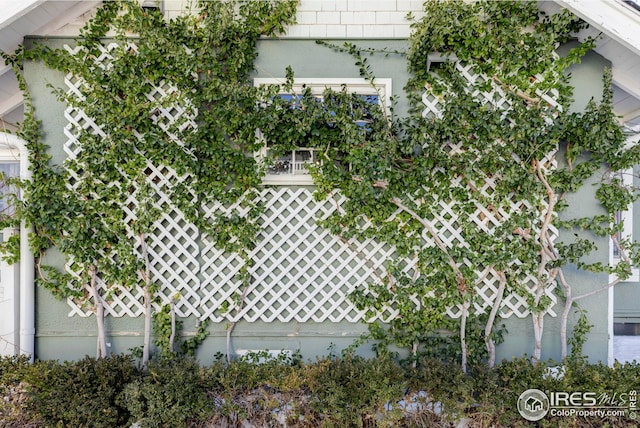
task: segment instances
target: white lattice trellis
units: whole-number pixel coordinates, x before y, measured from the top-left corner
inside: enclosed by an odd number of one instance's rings
[[[459,61],[455,63],[456,70],[467,80],[467,91],[483,104],[490,104],[492,109],[504,112],[502,118],[506,118],[508,113],[512,108],[512,103],[499,84],[492,80],[489,82],[491,91],[480,91],[476,85],[487,83],[489,79],[476,71],[473,64],[464,64]],[[512,200],[508,209],[484,206],[476,201],[476,211],[470,216],[476,227],[489,234],[512,216],[523,211],[532,211],[530,203],[525,200]],[[461,229],[456,220],[456,201],[435,201],[440,209],[433,220],[432,225],[444,243],[450,248],[467,246]],[[493,305],[497,295],[500,278],[495,270],[490,269],[484,272],[476,272],[482,281],[476,288],[477,299],[474,304],[474,310],[478,312],[487,312]],[[511,292],[502,298],[500,314],[504,319],[511,316],[524,317],[530,314],[530,305],[526,297],[515,292]],[[427,86],[421,98],[424,105],[422,116],[426,118],[442,118],[442,105],[447,95],[434,92],[431,86]],[[556,89],[545,92],[536,89],[535,94],[546,102],[547,123],[551,124],[554,111],[561,108]],[[519,268],[520,263],[516,261],[510,266],[519,278],[520,283],[533,295],[538,287],[539,279],[532,275],[521,272]],[[552,283],[544,289],[544,294],[553,303],[547,311],[552,317],[556,315],[552,308],[558,300],[555,294],[556,284]],[[485,177],[483,184],[478,190],[484,196],[489,197],[494,191],[496,185],[493,177]],[[556,167],[554,150],[541,160],[542,167],[545,171]],[[445,149],[451,155],[463,150],[461,143],[449,142]],[[455,318],[462,314],[462,305],[447,308],[448,315]],[[550,224],[549,233],[553,241],[558,237],[558,230]],[[451,187],[465,187],[461,179],[451,181]],[[426,233],[422,236],[427,244],[433,245],[432,239]],[[543,202],[543,208],[539,214],[541,218],[545,216],[547,204]],[[466,261],[467,266],[471,268],[471,263]],[[542,76],[537,76],[538,81],[542,80]]]
[[[241,270],[242,262],[237,255],[225,253],[217,248],[204,236],[202,285],[205,316],[214,320],[281,321],[347,321],[356,322],[362,320],[364,313],[355,308],[347,296],[358,286],[375,281],[375,272],[384,272],[384,264],[393,254],[393,250],[373,240],[344,242],[316,224],[316,219],[325,217],[334,212],[337,204],[333,201],[315,202],[311,191],[306,188],[275,187],[264,189],[259,196],[265,203],[265,210],[260,219],[262,227],[256,248],[250,254],[253,264],[249,270],[253,280],[246,293],[234,276]],[[220,308],[225,307],[224,302],[233,307],[234,298],[245,294],[243,309],[239,312],[223,313]],[[360,254],[367,254],[366,261]]]
[[[316,224],[316,220],[333,214],[343,201],[338,193],[329,201],[315,201],[309,188],[272,187],[263,189],[259,196],[266,207],[259,220],[262,228],[250,255],[252,263],[249,269],[252,281],[246,290],[237,276],[243,268],[243,258],[216,247],[211,239],[186,220],[184,214],[172,204],[170,194],[176,184],[188,182],[189,176],[179,176],[168,166],[147,162],[145,173],[149,184],[157,195],[157,203],[163,213],[148,240],[152,280],[161,287],[159,293],[165,303],[179,293],[176,309],[179,316],[194,316],[215,321],[272,321],[361,322],[366,314],[357,309],[349,299],[349,294],[361,285],[376,283],[386,274],[385,263],[396,256],[394,249],[372,239],[345,241]],[[182,146],[180,134],[196,128],[194,108],[168,82],[160,82],[147,96],[157,106],[148,114],[177,145]],[[83,131],[104,137],[104,130],[82,110],[70,106],[64,113],[68,123],[64,130],[67,140],[63,148],[69,159],[76,159],[82,149],[78,137]],[[440,211],[432,222],[445,244],[451,247],[467,245],[456,221],[456,203],[437,201]],[[110,291],[106,306],[107,313],[114,317],[142,315],[142,291],[117,288]],[[526,201],[514,201],[510,209],[497,212],[478,203],[473,217],[477,227],[489,233],[515,212],[528,207]],[[483,312],[492,305],[497,292],[499,279],[496,271],[478,272],[483,281],[477,289],[476,311]],[[524,317],[529,313],[526,297],[513,293],[503,299],[500,315]],[[512,106],[500,87],[494,86],[493,91],[474,94],[495,108],[507,111]],[[442,99],[427,88],[422,98],[425,105],[423,116],[439,116]],[[118,45],[109,43],[95,60],[100,67],[109,68]],[[83,82],[69,74],[64,81],[71,96],[83,98]],[[132,197],[122,206],[126,223],[134,221],[138,202]],[[457,64],[459,72],[472,84],[485,78],[474,73],[473,67]],[[240,205],[228,207],[217,205],[203,208],[211,214],[217,211],[246,215]],[[92,313],[69,299],[70,315],[88,316]],[[70,188],[75,188],[81,180],[81,169],[70,170]],[[496,184],[488,177],[479,191],[489,195]],[[539,94],[550,105],[557,107],[556,94]],[[391,307],[378,316],[386,321],[397,314]],[[533,291],[537,278],[525,277],[522,281]],[[459,317],[461,307],[448,308],[449,316]],[[552,152],[544,163],[546,168],[554,168]],[[550,287],[544,292],[555,303],[554,287]],[[66,268],[77,275],[77,267],[71,260]],[[413,269],[415,261],[406,259],[405,270]],[[67,48],[72,55],[81,53],[80,48]],[[426,232],[423,236],[426,245],[433,242]],[[242,309],[238,311],[235,304],[242,297]],[[460,149],[454,143],[449,150]],[[451,186],[463,186],[458,180]],[[99,278],[99,286],[106,287]]]

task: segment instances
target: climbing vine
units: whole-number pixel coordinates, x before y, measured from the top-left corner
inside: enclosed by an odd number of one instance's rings
[[[260,209],[253,196],[263,171],[251,154],[258,149],[254,131],[265,121],[255,107],[268,89],[254,88],[247,80],[255,59],[257,37],[277,35],[295,16],[296,1],[200,2],[194,12],[166,21],[159,10],[141,8],[136,1],[106,2],[82,31],[73,51],[37,46],[27,53],[27,59],[44,61],[51,68],[64,72],[78,83],[78,91],[71,93],[52,87],[59,99],[97,124],[97,129],[73,128],[77,150],[70,155],[62,169],[52,164],[37,132],[38,124],[29,110],[23,133],[32,144],[31,151],[34,179],[26,188],[27,200],[23,214],[36,230],[31,243],[40,262],[48,249],[55,246],[66,257],[65,271],[39,263],[41,283],[59,297],[70,297],[92,305],[99,327],[98,356],[106,355],[103,322],[105,303],[118,288],[141,288],[144,292],[145,320],[143,364],[149,359],[150,335],[153,302],[160,298],[150,270],[149,241],[153,238],[157,223],[173,206],[220,247],[240,253],[246,264],[256,231],[255,220]],[[163,110],[184,109],[178,120],[168,122],[162,115]],[[213,205],[234,206],[236,210],[218,211],[207,209]],[[174,173],[162,178],[153,172],[163,168]],[[167,200],[156,199],[159,188],[167,195]],[[109,59],[101,63],[99,58],[106,53]]]
[[[348,90],[325,90],[321,99],[307,87],[294,94],[292,70],[286,70],[286,83],[255,88],[249,80],[257,54],[256,39],[281,33],[294,21],[297,1],[201,1],[192,12],[167,21],[158,10],[141,8],[136,1],[105,2],[71,49],[51,49],[43,45],[12,57],[18,70],[22,54],[67,74],[76,84],[77,92],[53,88],[59,99],[76,112],[83,112],[98,128],[73,128],[77,146],[62,166],[52,165],[29,101],[22,136],[28,141],[34,178],[24,185],[27,202],[17,211],[34,229],[31,244],[40,262],[53,246],[66,256],[65,271],[39,264],[40,282],[59,297],[71,297],[93,307],[99,326],[98,356],[107,355],[102,322],[106,302],[119,288],[144,290],[145,310],[144,363],[148,359],[153,305],[164,305],[154,318],[162,333],[156,341],[165,355],[172,354],[177,326],[172,304],[183,296],[162,296],[152,278],[149,249],[158,223],[174,208],[220,248],[239,254],[244,264],[239,274],[245,291],[253,284],[249,269],[262,207],[257,197],[268,162],[254,156],[268,141],[271,158],[301,147],[317,148],[321,162],[310,166],[318,199],[345,198],[337,211],[320,223],[345,241],[373,238],[394,248],[397,256],[379,273],[377,283],[363,285],[351,298],[373,318],[391,306],[394,318],[370,325],[380,351],[394,344],[409,348],[415,358],[422,352],[439,352],[441,343],[454,343],[463,369],[472,361],[495,362],[495,346],[505,332],[496,326],[504,298],[512,293],[526,297],[535,335],[533,357],[540,359],[545,317],[553,303],[550,296],[558,283],[565,296],[563,315],[563,356],[566,352],[567,319],[573,303],[592,294],[574,295],[562,272],[566,265],[628,277],[639,253],[634,243],[614,239],[624,261],[616,266],[583,262],[594,248],[593,237],[615,236],[621,228],[614,215],[637,197],[614,173],[638,163],[640,150],[624,148],[624,136],[611,111],[610,77],[606,76],[604,97],[581,113],[570,112],[571,88],[566,73],[596,42],[588,39],[559,56],[556,50],[585,25],[567,12],[551,16],[541,15],[535,2],[425,2],[425,17],[415,22],[407,56],[411,78],[406,88],[412,115],[401,118],[393,117],[393,106],[373,104]],[[602,216],[571,220],[561,215],[567,204],[566,197],[596,176],[602,177],[594,196],[602,203]],[[371,50],[326,44],[353,57],[363,77],[375,86],[375,76],[366,59]],[[592,235],[564,243],[556,239],[558,229],[587,229]],[[244,291],[226,302],[225,311],[242,311]],[[479,296],[478,286],[490,278],[498,285],[491,296]],[[452,225],[460,245],[452,245],[443,224]]]
[[[581,114],[570,111],[572,90],[567,70],[595,45],[590,38],[559,56],[556,50],[586,24],[567,12],[547,17],[531,2],[433,2],[425,3],[425,17],[414,24],[408,55],[411,78],[406,89],[414,114],[389,124],[382,116],[373,120],[384,125],[380,132],[372,128],[367,144],[334,143],[325,153],[328,159],[316,172],[319,198],[329,197],[331,189],[338,188],[348,201],[324,223],[335,233],[350,239],[373,237],[396,247],[399,258],[391,262],[382,281],[362,288],[353,296],[358,305],[373,316],[392,306],[398,314],[387,323],[373,323],[370,334],[384,350],[392,343],[410,349],[414,357],[454,338],[458,343],[458,358],[465,370],[468,360],[495,362],[495,345],[502,332],[494,327],[504,299],[511,294],[526,296],[534,330],[533,359],[541,359],[543,327],[558,283],[566,301],[561,320],[562,357],[566,356],[568,314],[575,301],[563,269],[572,265],[588,271],[614,273],[620,278],[579,297],[588,297],[609,287],[630,275],[630,266],[637,264],[637,247],[629,242],[619,245],[624,262],[615,266],[582,261],[595,247],[594,238],[612,236],[623,226],[613,217],[636,199],[638,195],[612,173],[638,163],[638,149],[625,150],[625,137],[611,110],[610,74],[605,76],[605,91],[599,105],[592,101]],[[600,176],[595,198],[602,203],[603,213],[593,218],[568,219],[562,214],[567,205],[566,195]],[[372,81],[375,77],[367,63],[368,52],[347,44],[331,47],[352,55],[362,74]],[[558,228],[572,233],[577,227],[590,232],[567,243],[558,239]],[[480,296],[478,289],[488,278],[498,285],[491,295]],[[485,347],[469,346],[467,336],[484,337]],[[333,160],[344,156],[351,169],[338,168]]]

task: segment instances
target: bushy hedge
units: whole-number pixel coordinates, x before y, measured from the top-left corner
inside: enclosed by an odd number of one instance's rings
[[[636,363],[610,367],[600,364],[590,365],[582,361],[568,361],[560,374],[550,375],[548,367],[553,363],[534,365],[524,358],[502,363],[492,369],[478,368],[465,375],[456,366],[431,359],[420,360],[415,366],[406,367],[389,359],[366,359],[352,355],[322,358],[312,362],[286,357],[261,362],[244,360],[228,363],[219,361],[205,367],[190,359],[166,360],[152,364],[143,373],[132,356],[116,355],[103,359],[86,358],[73,362],[38,361],[32,364],[22,357],[0,358],[0,425],[4,427],[231,427],[242,426],[271,427],[394,427],[457,426],[462,420],[470,427],[507,427],[546,426],[587,427],[598,426],[629,427],[638,423],[627,416],[614,418],[556,417],[547,416],[538,422],[527,422],[517,411],[517,399],[524,390],[535,388],[545,391],[576,391],[617,394],[638,390],[640,383],[640,365]]]

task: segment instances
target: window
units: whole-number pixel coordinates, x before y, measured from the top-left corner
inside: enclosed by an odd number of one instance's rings
[[[321,101],[323,92],[328,88],[338,92],[346,87],[349,92],[362,95],[367,102],[380,104],[385,107],[389,107],[389,98],[391,94],[391,78],[375,79],[375,87],[370,82],[362,78],[340,79],[327,78],[325,79],[296,79],[291,94],[283,92],[280,96],[286,99],[294,99],[297,93],[301,93],[305,87],[310,89],[313,95]],[[320,162],[316,148],[299,147],[269,162],[263,182],[269,185],[312,185],[313,181],[307,166]],[[284,84],[286,79],[268,78],[254,78],[254,86],[273,84]],[[264,148],[256,155],[263,159],[269,159],[269,145],[267,141]],[[354,122],[360,126],[366,126],[367,119],[366,117]]]
[[[11,149],[0,148],[0,217],[9,216],[13,215],[15,211],[15,207],[11,205],[11,201],[8,196],[19,194],[19,189],[13,185],[7,184],[7,179],[20,176],[20,172],[19,169],[20,165],[18,157],[17,150]]]

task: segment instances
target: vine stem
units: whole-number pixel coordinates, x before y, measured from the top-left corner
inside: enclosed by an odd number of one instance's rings
[[[567,329],[568,317],[572,306],[574,301],[572,295],[572,289],[570,284],[565,280],[564,273],[560,270],[558,277],[560,283],[563,288],[565,296],[565,302],[563,310],[561,314],[560,322],[561,322],[560,330],[561,348],[561,360],[564,360],[568,354]]]
[[[466,373],[467,369],[466,325],[470,303],[467,299],[467,292],[466,281],[459,267],[449,252],[446,246],[430,223],[419,215],[415,211],[408,207],[398,198],[395,197],[390,200],[396,206],[410,215],[416,220],[428,231],[437,247],[443,252],[449,265],[456,275],[457,287],[463,301],[460,330],[460,343],[462,355],[461,364],[462,371]]]
[[[558,277],[565,294],[565,302],[562,314],[561,315],[561,327],[560,331],[561,343],[561,359],[563,360],[568,356],[567,328],[569,313],[574,303],[579,300],[592,296],[609,289],[623,281],[619,277],[609,282],[605,285],[584,293],[577,296],[572,296],[572,289],[570,283],[566,280],[562,271],[560,269]],[[619,251],[620,256],[622,263],[626,263],[632,266],[632,261],[628,256],[623,246],[621,246],[617,238],[612,236],[611,239]]]
[[[414,369],[417,367],[418,352],[419,348],[419,344],[418,340],[414,340],[411,352],[413,356],[413,363],[412,365]],[[419,268],[417,264],[414,268],[414,272],[412,277],[412,281],[415,283],[419,275]],[[414,254],[414,261],[417,257],[417,254]]]
[[[396,206],[410,215],[416,220],[428,231],[437,247],[444,253],[448,263],[456,275],[459,291],[464,285],[464,277],[458,266],[453,258],[450,254],[445,244],[440,238],[432,225],[413,210],[405,205],[399,198],[395,197],[390,200]]]
[[[231,337],[234,329],[237,324],[238,320],[234,320],[236,321],[231,322],[228,327],[226,333],[226,345],[227,363],[230,364],[231,362]],[[250,281],[246,285],[243,290],[240,301],[236,307],[236,315],[239,316],[244,306],[246,296],[251,285]]]
[[[493,326],[505,292],[507,280],[504,271],[498,271],[499,281],[499,285],[494,302],[493,303],[485,328],[485,342],[489,356],[487,364],[491,369],[495,364],[495,341],[491,336]]]
[[[172,354],[174,351],[174,345],[176,333],[176,322],[175,305],[175,301],[173,298],[170,302],[171,327],[171,333],[169,339],[169,349]]]
[[[90,292],[94,300],[94,310],[96,318],[98,332],[97,345],[97,358],[103,358],[107,356],[106,337],[104,321],[104,305],[97,286],[97,277],[95,265],[90,265],[89,270],[90,279],[89,288]]]
[[[463,373],[467,373],[467,357],[466,334],[466,325],[470,303],[466,298],[463,305],[461,317],[460,334],[461,358],[461,368]],[[463,296],[463,298],[467,296]]]
[[[621,282],[619,277],[603,286],[574,297],[571,284],[567,281],[561,268],[554,268],[549,273],[549,278],[544,282],[545,286],[536,288],[536,304],[539,303],[539,297],[548,283],[557,279],[563,289],[565,296],[565,303],[560,318],[561,359],[564,360],[568,355],[567,325],[571,309],[576,301],[595,295],[612,287]],[[558,198],[555,192],[544,175],[539,161],[534,161],[538,178],[547,191],[549,206],[539,234],[541,249],[540,255],[541,259],[539,267],[539,281],[541,277],[541,269],[544,269],[548,261],[557,260],[557,253],[548,232],[548,228],[551,222],[554,208]],[[534,361],[540,361],[541,337],[543,328],[542,319],[544,312],[532,313],[535,339]],[[613,244],[618,248],[622,261],[630,266],[632,262],[616,238],[612,237]]]
[[[238,321],[231,322],[227,329],[226,336],[226,343],[227,363],[230,364],[231,362],[231,339],[232,333],[236,326]],[[237,315],[242,311],[244,304],[245,299],[249,288],[248,284],[244,289],[241,298],[240,302],[235,310]]]
[[[537,104],[541,103],[539,98],[532,97],[521,90],[515,87],[510,86],[505,83],[495,75],[493,77],[494,82],[498,83],[502,88],[510,91],[514,93],[519,97],[524,100],[530,103]]]
[[[555,273],[547,272],[547,265],[552,258],[549,252],[549,247],[551,240],[548,234],[549,227],[552,221],[557,199],[557,195],[549,183],[542,169],[541,162],[534,158],[532,165],[540,182],[543,184],[547,194],[548,205],[537,236],[538,243],[540,247],[539,255],[540,259],[538,266],[537,281],[535,292],[534,303],[537,309],[531,312],[534,335],[534,348],[532,359],[535,363],[540,362],[542,351],[542,337],[544,330],[544,318],[547,310],[542,310],[538,307],[543,296],[547,286],[551,281],[555,281]]]
[[[346,238],[339,234],[335,235],[346,245],[359,257],[364,261],[371,270],[371,271],[378,279],[382,283],[384,283],[384,278],[378,273],[376,268],[370,258],[365,255],[354,245]]]
[[[377,270],[375,266],[369,257],[368,257],[354,245],[345,237],[339,233],[335,235],[356,254],[360,258],[364,261],[371,270],[371,271],[381,283],[384,283],[384,279]],[[332,193],[331,198],[335,206],[337,211],[340,211],[340,206],[339,202],[335,199],[335,193]],[[389,275],[390,279],[394,279],[388,273],[387,271],[387,275]]]
[[[151,329],[152,307],[152,299],[150,273],[150,265],[145,233],[141,233],[137,234],[140,241],[142,255],[145,267],[139,272],[144,282],[143,290],[144,302],[144,335],[143,344],[142,367],[146,369],[150,356]]]

